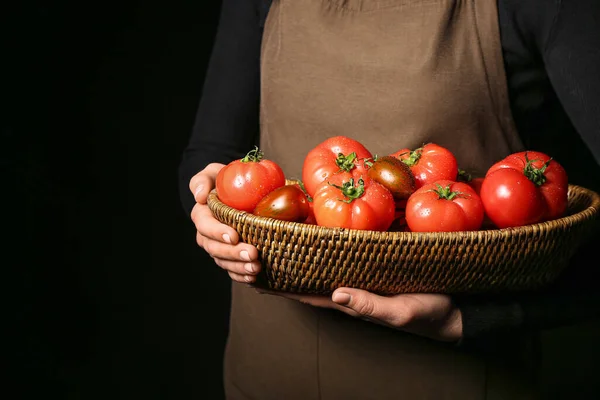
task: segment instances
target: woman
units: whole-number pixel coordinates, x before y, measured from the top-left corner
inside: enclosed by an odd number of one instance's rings
[[[261,267],[256,248],[241,242],[235,231],[213,219],[205,200],[222,165],[242,156],[256,144],[290,176],[299,176],[305,153],[329,136],[346,135],[361,141],[373,154],[433,142],[453,150],[466,169],[482,171],[511,152],[532,148],[552,154],[570,173],[571,182],[598,189],[600,150],[600,81],[596,75],[600,67],[600,4],[595,0],[386,0],[277,0],[272,3],[258,0],[225,0],[195,127],[180,167],[182,203],[197,227],[197,241],[233,279],[230,332],[226,352],[225,387],[229,399],[433,399],[536,398],[534,380],[537,329],[574,322],[597,314],[597,298],[577,298],[566,289],[585,295],[579,283],[591,280],[580,272],[560,280],[561,287],[525,296],[461,298],[429,294],[382,297],[360,290],[339,288],[331,298],[261,294],[249,287]]]

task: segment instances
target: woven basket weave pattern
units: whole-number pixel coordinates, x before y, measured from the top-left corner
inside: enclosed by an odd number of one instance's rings
[[[259,217],[233,209],[220,202],[214,191],[209,195],[208,205],[217,219],[235,229],[244,242],[257,246],[263,265],[264,272],[257,283],[273,290],[301,293],[329,294],[338,287],[346,286],[364,289],[384,295],[419,292],[457,294],[487,293],[536,289],[553,281],[562,271],[569,259],[595,223],[600,209],[600,196],[594,192],[572,184],[569,188],[569,204],[567,216],[556,220],[523,227],[500,230],[485,230],[474,232],[417,233],[399,232],[378,232],[319,227]]]

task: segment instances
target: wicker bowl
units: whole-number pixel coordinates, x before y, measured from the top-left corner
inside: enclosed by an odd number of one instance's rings
[[[256,284],[272,290],[298,293],[329,294],[339,287],[355,287],[384,295],[414,293],[476,294],[531,290],[547,285],[557,278],[581,243],[585,240],[597,221],[600,208],[600,195],[583,187],[570,185],[568,193],[568,211],[563,218],[524,227],[463,232],[425,233],[399,232],[380,232],[321,227],[260,217],[228,207],[220,202],[214,190],[208,197],[208,206],[219,221],[232,227],[239,233],[243,241],[257,247],[263,264],[263,271]]]

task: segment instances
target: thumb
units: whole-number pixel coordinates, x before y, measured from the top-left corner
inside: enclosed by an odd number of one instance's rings
[[[207,196],[214,188],[216,178],[219,172],[225,165],[217,163],[213,163],[208,165],[201,171],[191,178],[189,184],[189,188],[197,202],[201,204],[205,204]]]
[[[405,311],[403,305],[391,298],[377,295],[364,290],[348,288],[339,288],[332,295],[332,301],[341,306],[342,311],[352,315],[371,320],[377,320],[390,325],[401,326],[407,323],[409,313]]]
[[[378,296],[363,290],[357,289],[343,288],[335,291],[332,295],[332,300],[336,303],[352,310],[361,317],[377,317],[379,313],[378,302]]]

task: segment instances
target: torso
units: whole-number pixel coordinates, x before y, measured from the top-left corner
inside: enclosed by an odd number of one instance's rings
[[[461,168],[482,171],[494,161],[523,147],[511,118],[498,29],[495,0],[280,0],[274,2],[265,27],[262,56],[261,127],[261,149],[280,164],[288,177],[300,177],[304,154],[325,138],[337,135],[349,136],[362,142],[375,154],[388,154],[401,148],[415,148],[429,141],[450,148],[461,162]],[[525,387],[499,365],[458,351],[450,345],[438,343],[274,296],[256,294],[252,289],[235,284],[233,289],[231,329],[227,350],[226,377],[230,398],[287,399],[484,399],[488,390],[505,391],[506,399],[532,398]],[[493,382],[501,375],[503,383]]]

